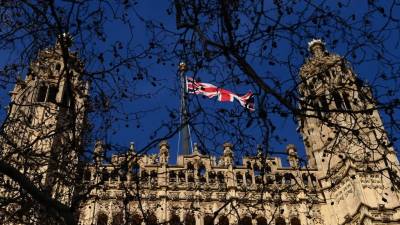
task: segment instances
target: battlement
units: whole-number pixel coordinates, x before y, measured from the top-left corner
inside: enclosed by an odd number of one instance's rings
[[[104,181],[104,186],[111,189],[117,189],[124,186],[123,184],[132,185],[138,181],[143,189],[158,189],[166,186],[170,190],[195,190],[193,189],[227,191],[228,189],[247,190],[256,190],[266,186],[277,188],[281,187],[286,189],[289,187],[300,189],[316,188],[319,186],[316,177],[316,171],[306,167],[300,168],[297,157],[297,153],[293,145],[288,145],[287,149],[289,162],[290,166],[284,167],[279,157],[265,157],[260,150],[256,156],[246,156],[242,158],[242,164],[236,165],[233,159],[233,146],[229,143],[224,143],[224,148],[223,155],[219,158],[212,156],[201,154],[196,144],[192,154],[179,156],[176,164],[172,164],[168,163],[169,145],[164,141],[160,143],[159,154],[150,155],[146,154],[142,155],[135,153],[133,144],[127,154],[118,154],[112,155],[110,162],[105,162],[104,159],[97,159],[87,167],[84,178],[86,182],[96,182]],[[97,145],[95,152],[101,152],[101,146]]]

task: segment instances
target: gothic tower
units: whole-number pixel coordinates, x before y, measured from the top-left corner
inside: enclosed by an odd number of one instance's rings
[[[382,224],[398,224],[400,203],[399,196],[391,182],[391,176],[397,173],[399,163],[385,132],[375,101],[369,88],[360,81],[344,58],[326,51],[324,43],[320,40],[313,40],[308,44],[311,56],[302,67],[300,71],[301,81],[299,88],[301,99],[300,130],[303,136],[310,167],[318,170],[318,178],[326,199],[325,215],[330,216],[336,224]]]
[[[28,74],[24,80],[19,79],[11,93],[11,103],[8,110],[8,115],[1,141],[4,150],[1,156],[8,163],[16,168],[41,190],[51,194],[51,197],[69,206],[71,202],[77,177],[78,158],[82,150],[82,133],[85,123],[85,101],[87,94],[87,85],[80,79],[83,71],[83,65],[78,59],[75,53],[68,52],[72,39],[66,34],[58,39],[57,44],[53,47],[42,50],[38,53],[37,59],[30,64]],[[21,206],[11,207],[9,211],[23,211],[24,205],[23,200]],[[18,195],[23,199],[22,193],[10,193],[5,194]],[[26,208],[25,212],[30,210]]]

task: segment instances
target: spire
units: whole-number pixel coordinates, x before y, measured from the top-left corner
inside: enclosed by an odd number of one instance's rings
[[[182,62],[179,65],[179,72],[181,83],[181,107],[180,111],[181,115],[181,145],[182,149],[180,152],[181,155],[189,155],[190,153],[190,147],[189,143],[190,139],[189,126],[189,120],[187,100],[186,85],[185,73],[187,69],[186,63]]]

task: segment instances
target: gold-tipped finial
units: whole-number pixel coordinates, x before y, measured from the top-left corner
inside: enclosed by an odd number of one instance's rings
[[[187,70],[187,66],[185,62],[180,62],[179,66],[179,70],[183,72]]]
[[[326,52],[325,49],[325,43],[320,39],[313,39],[309,42],[308,43],[308,49],[314,56],[315,57],[319,58],[324,56]]]
[[[309,42],[308,43],[308,47],[310,51],[312,47],[317,44],[323,46],[325,46],[325,43],[320,39],[313,39]]]

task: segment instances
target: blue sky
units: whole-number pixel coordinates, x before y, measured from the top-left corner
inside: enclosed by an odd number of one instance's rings
[[[181,59],[176,57],[164,65],[157,63],[157,57],[150,57],[142,60],[142,64],[148,68],[149,76],[137,81],[138,72],[135,68],[122,70],[121,75],[122,79],[117,86],[108,86],[101,82],[92,84],[93,91],[92,96],[97,98],[100,90],[104,91],[107,95],[119,94],[121,90],[115,90],[122,87],[136,95],[131,98],[113,103],[115,108],[111,113],[114,120],[109,122],[111,127],[105,132],[93,132],[92,139],[102,139],[111,144],[117,149],[126,150],[130,142],[134,142],[138,150],[144,147],[154,138],[161,137],[169,131],[164,128],[158,129],[161,123],[166,123],[172,119],[178,121],[176,113],[179,109],[179,81],[177,75],[177,66]],[[297,37],[296,42],[307,52],[307,42],[314,37],[322,37],[326,41],[328,50],[344,56],[352,63],[355,71],[361,79],[376,87],[376,95],[384,93],[386,89],[396,89],[398,82],[397,78],[390,81],[382,79],[377,75],[384,73],[392,74],[400,70],[397,66],[392,69],[374,59],[381,49],[388,49],[382,53],[389,59],[397,62],[399,54],[397,43],[399,39],[398,29],[390,27],[390,31],[380,34],[378,28],[385,26],[385,17],[375,13],[365,15],[365,11],[370,11],[374,8],[368,5],[366,1],[353,1],[347,5],[341,6],[336,2],[318,1],[314,4],[319,3],[331,11],[340,13],[340,17],[351,21],[354,13],[356,19],[353,26],[361,28],[350,33],[345,31],[337,32],[333,27],[329,38],[325,38],[327,29],[331,24],[322,29],[316,24],[309,22],[310,28],[300,28],[304,33],[304,37]],[[92,45],[99,49],[107,49],[109,44],[116,41],[133,46],[147,45],[151,37],[164,34],[152,34],[147,30],[144,22],[138,19],[137,14],[148,20],[157,21],[172,31],[176,31],[175,26],[175,14],[168,15],[167,10],[169,6],[168,1],[151,1],[140,1],[135,7],[135,11],[130,11],[133,24],[133,36],[129,35],[129,30],[125,24],[113,22],[106,25],[107,42],[93,40]],[[266,60],[262,62],[255,60],[250,60],[255,69],[261,74],[289,81],[284,83],[281,90],[293,90],[294,84],[291,76],[291,72],[296,75],[307,54],[303,56],[295,49],[293,55],[288,54],[294,49],[283,37],[274,51],[274,58],[278,61],[292,56],[293,68],[278,63],[270,64]],[[283,153],[287,144],[293,143],[304,155],[304,147],[300,135],[296,132],[297,125],[293,117],[282,117],[278,115],[272,115],[271,119],[277,130],[276,134],[280,139],[272,139],[270,149]],[[243,110],[238,102],[230,103],[221,103],[213,99],[191,96],[190,111],[200,103],[210,115],[215,115],[221,109],[237,112]],[[350,52],[346,51],[351,43],[355,47],[359,43],[366,43],[363,39],[364,28],[370,31],[376,30],[376,35],[381,35],[383,43],[376,43],[376,47],[362,45]],[[216,78],[210,75],[208,70],[200,70],[195,74],[189,70],[187,75],[199,77],[204,82],[209,82],[217,85],[222,77],[227,77],[223,68],[215,67],[214,73],[220,72],[221,76]],[[236,93],[241,94],[251,90],[256,93],[260,91],[253,84],[246,84],[236,85],[229,83],[223,87]],[[261,143],[261,131],[255,122],[244,131],[255,139],[250,143]],[[171,147],[171,161],[175,162],[178,146],[178,134],[168,139]],[[97,128],[103,126],[105,121],[95,112],[91,117],[93,125]],[[9,62],[9,51],[0,50],[0,67]],[[8,85],[6,90],[2,90],[0,104],[4,107],[10,99],[5,95],[13,85]],[[206,151],[215,154],[220,154],[222,149],[222,144],[217,148],[207,146]],[[249,146],[236,154],[256,153],[256,147]],[[207,123],[215,123],[219,126],[231,128],[229,122],[204,121]],[[96,70],[96,63],[91,64],[88,58],[87,70],[92,71]],[[295,22],[298,18],[287,16],[284,22],[288,24]],[[230,136],[217,136],[218,142],[230,141]],[[358,24],[367,19],[371,21],[370,25],[366,26]],[[298,11],[304,6],[302,2],[295,6]],[[391,6],[387,3],[383,7],[387,13]],[[153,147],[148,153],[154,153],[158,151],[157,147]],[[311,15],[318,12],[309,9],[306,13]],[[275,103],[272,97],[268,96],[269,104]],[[231,136],[239,135],[238,131],[233,130]],[[198,130],[204,129],[198,124],[194,124]],[[343,37],[350,41],[346,43],[342,42]],[[380,101],[384,102],[389,99],[383,97]],[[392,130],[393,134],[398,134],[398,130]],[[266,81],[273,86],[273,80]],[[261,48],[258,44],[252,48]],[[194,138],[192,142],[200,142]],[[394,99],[400,94],[395,93]],[[171,41],[166,38],[165,43]],[[107,60],[114,60],[109,56]],[[398,7],[393,9],[398,11]],[[79,48],[74,49],[79,52]]]

